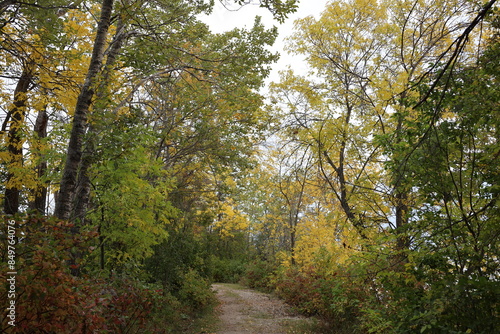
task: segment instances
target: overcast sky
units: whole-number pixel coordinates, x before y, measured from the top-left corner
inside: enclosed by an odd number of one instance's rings
[[[278,71],[286,68],[287,65],[293,65],[294,70],[299,70],[305,67],[301,59],[286,54],[283,49],[284,45],[284,39],[290,35],[293,31],[293,24],[296,19],[305,17],[311,15],[318,17],[328,2],[328,0],[300,0],[297,12],[292,15],[282,24],[274,20],[268,10],[261,8],[257,5],[248,5],[243,7],[238,10],[239,6],[235,5],[228,7],[230,10],[224,8],[219,1],[215,1],[215,7],[213,13],[209,16],[201,19],[208,24],[213,32],[222,32],[236,28],[252,28],[255,16],[262,16],[262,21],[267,27],[277,26],[279,34],[278,38],[272,50],[280,53],[281,57],[279,62],[273,66],[273,70],[268,81],[279,81]]]

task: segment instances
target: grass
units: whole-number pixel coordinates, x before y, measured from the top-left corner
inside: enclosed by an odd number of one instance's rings
[[[218,304],[214,303],[214,304],[208,306],[195,317],[193,318],[186,319],[182,327],[182,333],[190,334],[211,333],[216,333],[219,325],[219,315],[217,309]]]
[[[274,316],[271,314],[264,312],[256,312],[258,313],[251,314],[249,315],[253,318],[258,319],[273,319]]]
[[[282,321],[282,325],[285,329],[287,334],[323,334],[332,333],[328,327],[324,323],[319,320],[315,318],[309,318],[305,319],[290,319]]]
[[[227,287],[234,290],[243,290],[248,289],[248,288],[239,284],[233,283],[217,283],[217,285],[219,285]]]
[[[221,283],[223,284],[217,284],[226,287],[232,290],[223,290],[224,295],[228,297],[239,299],[241,299],[241,298],[237,293],[232,291],[233,290],[243,290],[246,288],[242,286],[237,284],[225,283]]]

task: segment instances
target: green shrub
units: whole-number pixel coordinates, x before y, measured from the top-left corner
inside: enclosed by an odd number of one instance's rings
[[[212,304],[216,301],[215,296],[211,289],[211,285],[208,279],[201,277],[197,271],[192,269],[182,275],[182,284],[180,289],[178,292],[179,300],[184,304],[190,307],[191,310],[195,311],[199,311]]]
[[[222,259],[215,256],[211,256],[207,262],[207,269],[208,273],[212,280],[216,282],[227,283],[235,283],[239,282],[245,271],[245,265],[242,260],[234,259]]]
[[[500,333],[500,316],[498,312],[500,303],[500,283],[490,280],[485,277],[468,277],[464,275],[456,275],[442,271],[437,271],[433,274],[429,273],[424,276],[415,275],[414,269],[399,274],[395,273],[386,276],[383,283],[389,297],[383,305],[370,304],[366,306],[365,327],[374,333],[385,333],[404,334],[408,333],[441,334],[477,334]]]

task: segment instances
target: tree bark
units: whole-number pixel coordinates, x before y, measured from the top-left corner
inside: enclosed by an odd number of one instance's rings
[[[60,189],[54,213],[56,217],[62,220],[69,220],[72,212],[76,192],[78,171],[82,159],[83,141],[87,129],[88,123],[87,119],[90,106],[94,95],[98,77],[102,66],[106,45],[106,41],[111,21],[113,6],[113,0],[103,0],[101,7],[101,14],[98,25],[91,60],[84,84],[78,97],[75,109],[70,138],[68,145],[66,161],[60,185]]]
[[[40,185],[33,189],[33,194],[34,200],[30,203],[29,207],[33,210],[42,215],[45,214],[46,201],[47,195],[47,185]],[[46,108],[39,111],[35,124],[34,128],[34,132],[39,140],[47,137],[47,131],[48,117],[47,113]],[[36,171],[38,180],[40,180],[46,172],[47,168],[47,163],[42,156],[41,160],[37,166]]]
[[[88,128],[88,133],[90,136],[87,141],[85,150],[84,150],[78,172],[75,200],[73,204],[73,209],[69,220],[79,220],[82,224],[89,207],[91,188],[91,181],[89,175],[89,169],[94,161],[95,149],[97,144],[96,139],[98,131],[90,124]],[[99,100],[103,99],[106,95],[106,90],[110,82],[110,75],[116,63],[116,60],[119,54],[125,38],[124,27],[123,23],[119,22],[116,33],[108,53],[105,66],[103,72],[101,83],[97,89],[96,95],[96,99]]]
[[[10,184],[13,179],[15,179],[16,175],[13,169],[18,168],[22,165],[23,161],[22,138],[21,133],[24,122],[28,91],[33,78],[31,71],[26,64],[14,91],[14,101],[13,106],[9,113],[11,119],[7,139],[7,150],[9,154],[9,159],[7,168],[8,172],[4,200],[4,214],[11,215],[18,213],[20,202],[20,186]]]
[[[409,207],[407,203],[408,201],[409,192],[405,184],[405,177],[406,162],[404,158],[400,157],[393,157],[396,168],[394,171],[394,185],[395,217],[396,231],[395,231],[397,240],[396,243],[396,249],[397,253],[395,257],[396,263],[396,268],[403,268],[403,266],[407,261],[407,256],[405,251],[409,249],[410,245],[408,237],[404,230],[406,225],[408,224],[408,215]],[[404,117],[400,115],[398,118],[398,122],[396,128],[396,136],[395,140],[396,146],[402,142]]]

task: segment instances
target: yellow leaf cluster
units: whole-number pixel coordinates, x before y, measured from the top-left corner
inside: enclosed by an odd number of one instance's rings
[[[247,216],[234,207],[233,200],[229,200],[222,203],[219,212],[219,217],[221,218],[214,222],[213,227],[219,232],[222,237],[230,237],[234,236],[234,233],[240,231],[245,231],[249,226],[249,222]]]

